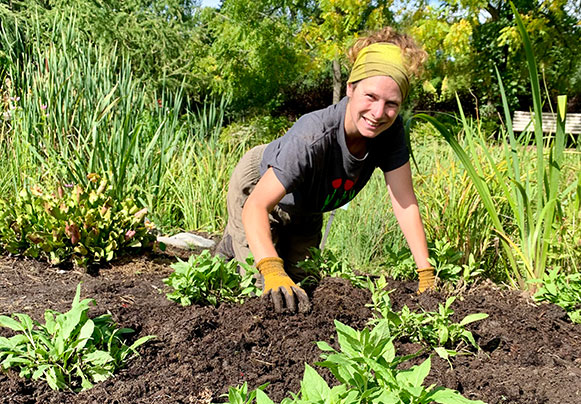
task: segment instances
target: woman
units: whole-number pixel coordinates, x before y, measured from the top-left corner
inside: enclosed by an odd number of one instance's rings
[[[235,168],[230,182],[227,201],[229,218],[218,253],[243,262],[251,251],[263,280],[263,296],[271,297],[277,313],[285,306],[295,312],[298,303],[299,311],[309,311],[308,295],[295,284],[306,276],[296,264],[309,256],[308,249],[320,245],[323,212],[335,209],[351,200],[365,186],[376,166],[383,171],[396,217],[413,255],[419,274],[419,293],[434,285],[434,272],[428,261],[428,251],[425,234],[412,184],[412,178],[400,109],[409,92],[409,79],[411,74],[417,74],[427,55],[411,38],[388,27],[358,40],[348,53],[354,63],[347,85],[347,96],[337,104],[301,117],[285,135],[267,145],[258,146],[247,152]]]

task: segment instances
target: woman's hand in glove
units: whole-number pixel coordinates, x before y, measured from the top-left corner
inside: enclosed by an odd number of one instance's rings
[[[295,313],[297,310],[297,305],[295,298],[298,302],[298,311],[302,313],[310,311],[311,306],[306,292],[301,288],[288,276],[284,270],[284,263],[282,259],[278,257],[268,257],[260,260],[256,266],[263,278],[263,297],[271,297],[276,312],[281,312],[283,309],[283,303],[286,303],[286,307]]]

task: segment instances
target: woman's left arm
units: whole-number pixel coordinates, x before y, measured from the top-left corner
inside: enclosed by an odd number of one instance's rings
[[[384,173],[386,183],[390,196],[394,213],[414,258],[417,267],[421,269],[431,267],[428,261],[429,255],[425,233],[413,187],[410,164],[409,161],[400,167],[391,171]]]

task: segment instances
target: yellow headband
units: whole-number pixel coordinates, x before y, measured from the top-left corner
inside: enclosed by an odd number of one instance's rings
[[[405,100],[409,92],[409,79],[407,71],[403,63],[403,57],[402,52],[399,46],[388,43],[374,43],[364,48],[360,51],[352,69],[348,83],[352,83],[370,77],[383,75],[391,77],[398,85],[402,94],[403,100]]]

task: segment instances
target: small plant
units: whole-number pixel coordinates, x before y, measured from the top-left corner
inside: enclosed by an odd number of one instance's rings
[[[379,324],[371,330],[365,329],[358,331],[338,321],[335,321],[340,352],[325,342],[317,342],[318,347],[324,352],[322,356],[324,361],[316,364],[330,370],[340,384],[332,387],[310,366],[306,364],[300,391],[296,394],[290,392],[291,398],[284,398],[281,404],[304,403],[330,403],[359,404],[370,403],[427,404],[434,402],[444,404],[485,404],[481,401],[468,400],[457,391],[433,385],[425,387],[423,383],[431,368],[430,357],[421,363],[406,370],[401,370],[398,365],[418,355],[396,357],[392,337],[386,323]],[[242,404],[254,402],[258,404],[272,404],[273,402],[262,390],[264,386],[250,393],[245,385],[229,390],[229,403]]]
[[[429,260],[436,270],[436,274],[440,279],[447,280],[451,282],[456,282],[463,278],[465,282],[472,282],[478,276],[484,273],[482,266],[482,262],[478,263],[474,260],[474,255],[470,252],[467,264],[461,264],[460,261],[464,256],[461,252],[453,248],[449,242],[437,239],[430,251],[432,258]]]
[[[227,262],[221,257],[211,255],[208,249],[196,256],[192,254],[187,261],[180,260],[171,266],[175,271],[163,282],[175,290],[166,294],[167,298],[184,306],[194,303],[205,304],[209,303],[215,306],[222,301],[241,302],[245,296],[260,295],[261,291],[255,285],[257,270],[247,263],[241,263],[234,260]],[[237,265],[243,265],[246,274],[242,277],[238,272]]]
[[[376,317],[369,322],[373,324],[387,323],[392,335],[396,338],[406,337],[413,342],[420,342],[432,347],[439,355],[445,359],[455,354],[455,350],[461,342],[468,343],[478,350],[478,346],[471,332],[465,329],[466,325],[489,317],[484,313],[476,313],[468,315],[458,323],[453,323],[451,317],[454,313],[451,307],[456,297],[449,297],[444,304],[439,303],[438,312],[429,312],[415,313],[405,306],[399,312],[393,311],[389,295],[390,291],[385,290],[387,283],[383,275],[375,283],[371,282],[369,287],[372,293],[372,305]]]
[[[245,404],[250,403],[256,399],[257,395],[266,394],[262,392],[268,385],[268,383],[260,386],[254,390],[248,391],[248,386],[247,382],[244,382],[243,385],[236,387],[230,387],[228,390],[228,394],[223,394],[222,397],[228,397],[228,402],[232,404]]]
[[[567,313],[572,322],[581,324],[581,273],[574,273],[566,275],[557,269],[554,269],[546,274],[542,280],[533,280],[542,285],[533,297],[537,301],[547,301],[555,304],[563,308]]]
[[[88,174],[89,182],[86,190],[79,186],[58,186],[54,193],[49,192],[39,186],[23,189],[15,200],[0,200],[0,247],[10,253],[45,259],[56,265],[70,258],[79,266],[113,260],[122,250],[148,245],[153,239],[144,221],[147,209],[141,209],[132,197],[118,202],[114,199],[107,181],[96,174]]]
[[[337,277],[349,280],[354,286],[362,288],[367,286],[367,277],[362,275],[356,275],[347,263],[340,259],[329,249],[321,250],[317,248],[310,248],[311,257],[297,264],[298,267],[304,270],[307,276],[301,283],[302,286],[316,284],[325,276]]]
[[[398,370],[398,365],[416,356],[395,357],[394,339],[387,324],[381,322],[370,331],[366,329],[358,331],[335,320],[341,352],[339,352],[324,342],[319,342],[318,347],[322,350],[330,353],[321,354],[325,361],[317,364],[331,369],[332,374],[344,385],[341,397],[347,398],[347,402],[420,404],[437,403],[484,403],[480,401],[469,400],[462,396],[457,391],[432,385],[426,388],[422,385],[431,368],[431,359],[427,359],[419,365],[413,366],[407,370]]]
[[[17,368],[21,377],[45,380],[53,390],[68,390],[77,391],[91,388],[93,384],[109,378],[117,369],[122,368],[131,355],[137,354],[136,348],[156,337],[147,335],[134,342],[131,346],[127,346],[121,336],[134,331],[126,328],[116,329],[110,314],[105,314],[90,320],[87,314],[90,306],[96,302],[92,299],[80,300],[81,285],[79,283],[70,311],[62,314],[51,310],[45,311],[45,325],[32,320],[28,315],[17,313],[10,317],[0,315],[0,326],[9,328],[18,333],[10,338],[0,337],[0,365],[2,369]]]

